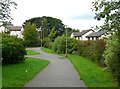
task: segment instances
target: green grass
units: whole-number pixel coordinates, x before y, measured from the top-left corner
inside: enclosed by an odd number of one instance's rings
[[[74,66],[76,70],[77,70],[79,75],[80,75],[80,80],[84,80],[83,81],[86,85],[88,87],[91,89],[90,87],[93,87],[91,88],[95,89],[95,87],[104,87],[102,88],[107,87],[109,87],[109,89],[115,89],[116,86],[117,88],[117,83],[113,81],[111,73],[98,65],[95,63],[94,63],[86,58],[76,55],[69,54],[68,57],[71,62]],[[47,48],[48,51],[45,51],[49,53],[53,50]],[[60,55],[65,57],[65,54],[60,54]]]
[[[7,65],[3,65],[2,70],[2,76],[3,74],[2,79],[2,83],[3,85],[1,86],[6,87],[20,87],[24,86],[24,84],[28,82],[30,80],[38,73],[46,67],[50,62],[46,60],[33,58],[27,58],[25,62],[23,63],[17,64]]]
[[[89,87],[117,87],[117,83],[115,81],[114,83],[111,75],[108,71],[103,69],[103,68],[99,66],[95,63],[94,63],[87,59],[83,57],[81,57],[77,55],[73,55],[69,54],[69,58],[71,62],[74,66],[78,72],[81,78],[79,79],[83,80],[85,84]]]
[[[49,53],[55,54],[57,53],[52,50],[48,48],[42,48],[42,51]]]
[[[27,55],[33,55],[40,54],[40,53],[33,50],[27,50]]]

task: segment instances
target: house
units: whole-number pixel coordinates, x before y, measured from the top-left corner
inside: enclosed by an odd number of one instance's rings
[[[6,32],[8,29],[10,31],[10,35],[14,35],[20,38],[23,38],[22,31],[23,31],[23,27],[21,26],[9,26],[8,28],[2,27],[0,27],[0,34],[2,32]]]
[[[9,27],[10,33],[10,35],[14,35],[18,37],[19,38],[23,38],[22,32],[23,30],[22,26],[11,26]]]
[[[84,30],[80,32],[74,32],[71,34],[71,38],[74,37],[78,40],[87,40],[86,36],[89,34],[93,33],[94,31],[91,29],[87,29],[89,30]]]
[[[106,37],[107,37],[107,32],[109,31],[106,30],[102,31],[94,32],[86,36],[87,39],[88,37],[88,40],[95,40],[102,39]]]

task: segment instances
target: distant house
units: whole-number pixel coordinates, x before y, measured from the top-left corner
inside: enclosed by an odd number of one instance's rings
[[[23,31],[23,27],[21,26],[9,26],[8,28],[2,27],[0,27],[0,32],[5,32],[9,30],[10,31],[10,35],[14,35],[18,37],[19,38],[23,38],[22,31]]]
[[[23,38],[22,32],[23,30],[22,26],[11,26],[9,27],[10,33],[10,35],[14,35],[19,37],[17,38]]]
[[[87,39],[88,37],[88,40],[96,40],[101,39],[107,37],[107,32],[109,31],[105,30],[103,31],[94,32],[86,36]]]
[[[80,32],[74,32],[71,34],[71,38],[74,37],[78,40],[87,40],[86,36],[89,34],[93,33],[94,31],[91,29],[87,29],[89,30],[84,30]]]

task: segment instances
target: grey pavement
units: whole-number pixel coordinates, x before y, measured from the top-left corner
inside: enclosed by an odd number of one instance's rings
[[[65,58],[56,54],[52,54],[41,51],[39,47],[37,48],[29,48],[27,49],[38,51],[36,52],[40,52],[40,54],[38,55],[32,55],[27,57],[38,58],[45,59],[50,61],[50,64],[43,70],[34,77],[34,78],[24,85],[24,87],[86,87],[84,83],[81,81],[79,76],[77,72],[73,66],[68,59]]]

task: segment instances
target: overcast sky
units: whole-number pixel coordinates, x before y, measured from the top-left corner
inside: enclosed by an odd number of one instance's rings
[[[74,29],[81,29],[79,30],[89,29],[94,26],[99,25],[100,25],[103,23],[95,20],[94,19],[94,11],[93,13],[91,9],[92,5],[92,1],[95,1],[93,0],[14,0],[18,5],[16,10],[12,10],[12,17],[15,19],[12,21],[14,25],[22,25],[25,20],[27,20],[31,18],[36,17],[49,16],[60,19],[63,23],[69,27],[73,28]]]

